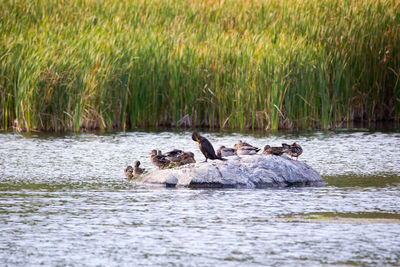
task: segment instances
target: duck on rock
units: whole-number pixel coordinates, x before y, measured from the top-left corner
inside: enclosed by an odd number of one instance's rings
[[[201,152],[202,152],[206,159],[205,162],[207,162],[207,159],[216,160],[214,159],[223,160],[227,160],[219,156],[217,156],[213,147],[209,140],[202,136],[196,132],[193,132],[192,135],[192,140],[198,143],[199,148]]]
[[[167,159],[172,162],[179,163],[181,161],[183,153],[184,153],[183,151],[178,149],[175,149],[171,151],[164,154]]]
[[[181,158],[181,162],[184,164],[196,163],[196,160],[194,158],[194,153],[190,152],[184,152]]]
[[[152,150],[150,154],[150,161],[156,166],[160,169],[163,169],[170,164],[170,160],[167,159],[166,156],[162,155],[161,151],[159,150]]]
[[[227,156],[231,156],[235,155],[235,149],[231,148],[228,148],[224,146],[222,146],[216,151],[216,155],[220,157]]]
[[[268,145],[265,146],[263,151],[262,154],[264,155],[268,155],[270,154],[280,156],[284,154],[284,153],[288,153],[289,149],[289,147],[283,146],[286,144],[284,144],[280,147],[272,147]]]
[[[235,155],[252,155],[257,153],[260,149],[240,140],[239,140],[237,144],[234,145],[235,153]]]
[[[302,154],[303,150],[302,147],[295,142],[294,143],[290,145],[286,144],[282,144],[282,146],[287,148],[288,150],[288,152],[287,152],[292,158],[295,157],[296,157],[296,160],[298,160],[298,157]]]
[[[133,178],[139,175],[144,173],[145,171],[145,169],[139,167],[140,165],[140,161],[135,161],[134,163],[134,167],[130,166],[130,165],[126,167],[125,171],[125,175],[128,182]]]
[[[191,152],[185,152],[181,150],[177,149],[175,149],[171,151],[164,154],[168,160],[171,162],[171,166],[167,166],[169,167],[173,167],[187,164],[194,163],[196,162],[194,158],[194,154]]]
[[[129,165],[129,167],[128,165],[124,171],[126,179],[129,182],[133,177],[133,171],[134,171],[133,167]]]
[[[142,174],[146,171],[144,170],[146,169],[142,168],[139,167],[141,163],[139,162],[141,161],[135,161],[134,164],[134,169],[133,167],[134,171],[133,172],[135,176],[138,175]]]

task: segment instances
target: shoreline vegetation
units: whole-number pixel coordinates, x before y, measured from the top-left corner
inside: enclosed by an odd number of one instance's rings
[[[146,0],[98,1],[4,0],[0,13],[0,130],[6,130],[12,127],[18,131],[64,131],[128,129],[172,126],[238,129],[301,129],[312,128],[327,129],[345,126],[354,121],[400,121],[400,1],[392,0],[339,0],[222,1]]]

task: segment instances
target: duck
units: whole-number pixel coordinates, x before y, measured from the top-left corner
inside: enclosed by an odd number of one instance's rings
[[[288,152],[287,152],[292,158],[295,157],[296,157],[296,160],[298,160],[298,157],[302,154],[303,150],[302,147],[295,142],[294,143],[290,145],[286,144],[282,144],[282,146],[284,146],[288,148]]]
[[[216,155],[220,157],[225,156],[231,156],[235,155],[235,149],[231,148],[228,148],[224,146],[220,146],[220,148],[216,151]]]
[[[169,160],[164,156],[160,150],[152,150],[150,153],[150,161],[156,166],[160,169],[163,169],[170,164],[170,160]]]
[[[181,162],[184,164],[196,163],[196,160],[194,158],[194,153],[190,152],[184,152],[181,157]]]
[[[235,155],[252,155],[257,153],[260,149],[240,140],[239,140],[237,144],[234,145],[235,153]]]
[[[235,150],[235,155],[251,155],[258,154],[256,153],[260,150],[259,148],[243,146],[244,147],[240,147]]]
[[[134,168],[133,167],[129,165],[129,166],[126,167],[124,171],[125,175],[127,181],[129,182],[133,177]]]
[[[178,149],[175,149],[171,151],[164,154],[167,159],[172,162],[180,162],[182,158],[182,156],[184,153],[183,151]]]
[[[204,162],[207,162],[207,159],[214,160],[218,159],[219,160],[227,160],[219,156],[217,156],[213,147],[209,140],[202,136],[196,132],[193,132],[192,135],[192,140],[198,143],[199,148],[200,150],[206,158]]]
[[[134,167],[130,166],[130,165],[126,167],[126,168],[124,171],[126,179],[128,182],[137,176],[144,173],[146,169],[138,167],[141,165],[140,161],[135,161],[134,163]]]
[[[248,147],[255,147],[246,142],[244,142],[240,140],[234,145],[234,147],[235,149],[239,147],[245,146]]]
[[[197,163],[196,162],[194,158],[194,153],[190,152],[185,152],[181,150],[177,149],[175,149],[171,151],[164,154],[168,160],[170,160],[171,164],[171,168],[172,167],[193,163]]]
[[[284,154],[284,153],[288,153],[289,149],[289,147],[285,147],[283,143],[281,147],[272,147],[268,145],[265,146],[263,151],[262,154],[264,155],[268,155],[270,154],[280,156]]]
[[[142,174],[146,171],[144,170],[146,169],[142,168],[139,167],[141,163],[139,162],[141,161],[135,161],[134,164],[133,173],[135,176],[138,175]]]

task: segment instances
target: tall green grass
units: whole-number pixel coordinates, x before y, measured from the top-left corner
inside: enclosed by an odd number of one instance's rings
[[[355,120],[377,121],[382,120],[400,121],[400,0],[326,0],[235,1],[135,0],[110,1],[74,0],[3,0],[0,10],[0,123],[3,130],[13,125],[17,130],[35,131],[40,130],[58,131],[88,129],[131,129],[135,127],[154,127],[179,125],[183,116],[188,115],[191,126],[239,129],[255,128],[270,129],[332,128],[343,126]]]

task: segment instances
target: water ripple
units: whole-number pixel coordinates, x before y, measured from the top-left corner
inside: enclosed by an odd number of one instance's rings
[[[203,133],[217,147],[221,145],[233,145],[239,138],[260,147],[296,141],[304,147],[304,153],[300,158],[322,174],[329,183],[326,187],[253,190],[246,189],[212,190],[167,189],[157,186],[126,184],[123,177],[123,168],[138,158],[146,169],[153,169],[148,160],[148,152],[155,147],[165,151],[178,147],[193,151],[197,160],[204,160],[188,132],[131,132],[99,135],[95,134],[50,135],[34,134],[23,136],[15,134],[0,134],[0,257],[0,263],[4,266],[68,265],[77,266],[145,266],[186,265],[191,266],[286,265],[397,265],[400,261],[400,224],[392,223],[362,224],[349,222],[340,224],[315,222],[283,221],[278,219],[311,214],[372,214],[376,216],[398,216],[400,212],[400,151],[400,137],[399,133],[354,132],[265,135],[223,134]]]

